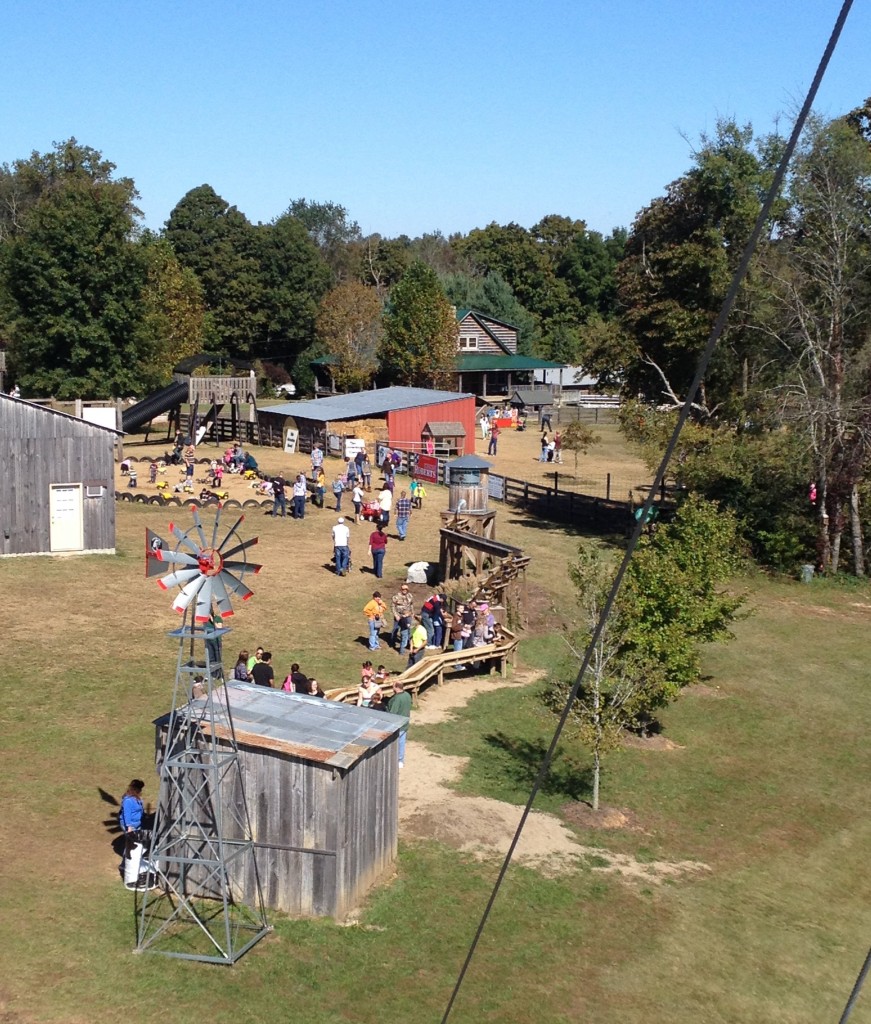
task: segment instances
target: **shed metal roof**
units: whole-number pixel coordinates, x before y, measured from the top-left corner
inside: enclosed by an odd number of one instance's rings
[[[425,426],[425,430],[429,431],[433,437],[453,437],[466,435],[466,430],[462,423],[458,421],[429,421]]]
[[[456,469],[491,469],[494,464],[476,455],[464,455],[446,464],[449,470]]]
[[[66,419],[90,429],[102,431],[116,435],[123,435],[124,431],[102,425],[44,405],[19,398],[15,398],[10,395],[0,392],[0,400],[8,402],[12,405],[34,408],[45,414]]]
[[[430,389],[396,386],[306,401],[286,403],[268,407],[263,412],[322,422],[337,420],[362,418],[402,410],[475,397],[471,394]]]
[[[280,690],[239,682],[229,682],[215,693],[216,700],[229,698],[237,744],[297,756],[303,759],[343,769],[349,769],[370,751],[398,732],[406,720],[402,717],[320,698],[288,693]]]
[[[510,400],[510,404],[521,404],[527,406],[535,406],[552,405],[554,401],[553,394],[549,389],[543,388],[537,389],[518,389],[514,391]]]

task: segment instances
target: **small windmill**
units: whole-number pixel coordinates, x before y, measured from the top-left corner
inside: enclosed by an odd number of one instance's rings
[[[160,770],[160,788],[150,856],[153,889],[142,891],[138,915],[137,951],[157,951],[173,957],[219,963],[234,963],[268,931],[229,700],[223,681],[221,640],[229,631],[222,622],[233,614],[231,594],[246,600],[253,595],[244,578],[262,569],[247,558],[257,539],[242,540],[237,531],[244,517],[240,517],[223,533],[219,507],[208,539],[196,507],[192,505],[193,525],[185,530],[172,522],[169,527],[174,547],[150,530],[146,530],[146,577],[155,577],[164,590],[180,587],[171,607],[182,615],[182,625],[168,634],[179,642],[172,709],[167,718]],[[250,893],[252,879],[256,906],[245,905],[240,896],[244,880]]]

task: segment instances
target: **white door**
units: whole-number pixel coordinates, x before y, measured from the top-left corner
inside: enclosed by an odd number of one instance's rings
[[[83,529],[82,484],[50,485],[50,548],[52,552],[79,551],[84,548]]]

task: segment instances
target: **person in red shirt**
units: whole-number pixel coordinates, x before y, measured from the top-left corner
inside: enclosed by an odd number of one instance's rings
[[[372,558],[373,565],[373,569],[377,578],[383,578],[383,564],[388,538],[383,529],[382,525],[379,523],[369,539],[369,552]]]

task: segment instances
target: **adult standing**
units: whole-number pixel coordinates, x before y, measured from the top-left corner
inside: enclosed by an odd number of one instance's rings
[[[542,433],[540,444],[541,446],[541,451],[539,461],[542,462],[546,462],[548,449],[548,435],[546,431]]]
[[[337,576],[346,576],[350,567],[350,531],[343,517],[339,517],[332,529],[332,536],[334,549],[335,571]]]
[[[296,477],[293,486],[292,494],[293,498],[293,507],[292,514],[294,519],[303,519],[305,514],[305,505],[307,493],[307,486],[306,479],[303,474],[299,473]]]
[[[490,434],[488,449],[488,454],[495,456],[497,453],[498,441],[501,431],[500,427],[494,422]]]
[[[311,464],[313,472],[315,472],[322,467],[324,459],[324,455],[319,443],[315,442],[311,452]]]
[[[405,541],[409,523],[412,512],[412,503],[411,499],[407,497],[406,491],[402,490],[395,506],[397,533],[400,541]]]
[[[422,606],[420,616],[420,620],[426,632],[426,646],[431,648],[435,646],[434,641],[434,619],[439,601],[439,596],[434,593],[429,596]]]
[[[260,686],[274,688],[274,671],[271,664],[272,654],[268,651],[264,651],[261,660],[254,665],[251,671],[254,684]]]
[[[346,458],[346,472],[345,474],[348,488],[353,488],[358,478],[358,469],[356,461],[353,459]]]
[[[380,516],[380,525],[386,527],[389,523],[393,500],[392,491],[385,482],[385,487],[379,492],[378,501],[379,507],[381,511]]]
[[[541,418],[541,425],[542,429],[552,430],[551,415],[551,411],[542,409]]]
[[[376,525],[376,529],[370,534],[369,543],[369,553],[372,557],[373,569],[377,578],[383,578],[383,564],[388,538],[384,532],[382,524],[380,522]]]
[[[367,618],[369,627],[369,650],[379,650],[381,646],[379,635],[388,608],[382,598],[380,591],[374,591],[370,601],[364,606],[363,611]]]
[[[144,808],[141,796],[145,783],[140,779],[132,779],[121,801],[118,820],[122,831],[126,833],[136,832],[141,828],[144,812]]]
[[[274,499],[272,515],[276,517],[280,508],[282,518],[286,518],[286,505],[285,482],[282,472],[272,479],[273,500]]]
[[[554,436],[553,442],[554,462],[558,464],[562,464],[562,456],[561,452],[562,444],[562,435],[558,430]]]
[[[387,709],[389,713],[402,717],[406,720],[400,731],[398,741],[398,763],[400,768],[404,767],[407,733],[412,706],[411,695],[405,692],[403,682],[397,679],[393,685],[393,696],[388,700]]]
[[[371,462],[367,453],[364,449],[363,456],[363,460],[360,466],[364,489],[368,492],[371,488],[371,477],[372,471]]]
[[[248,650],[241,650],[239,654],[233,670],[232,679],[239,681],[250,682],[251,676],[247,664],[249,656]]]
[[[410,668],[421,660],[427,647],[427,632],[418,615],[414,619],[415,625],[411,632],[410,640],[408,666]]]
[[[410,637],[410,629],[413,613],[414,599],[407,584],[404,583],[393,597],[391,602],[391,606],[394,622],[390,640],[392,646],[396,646],[397,634],[399,637],[399,655],[406,654]]]

